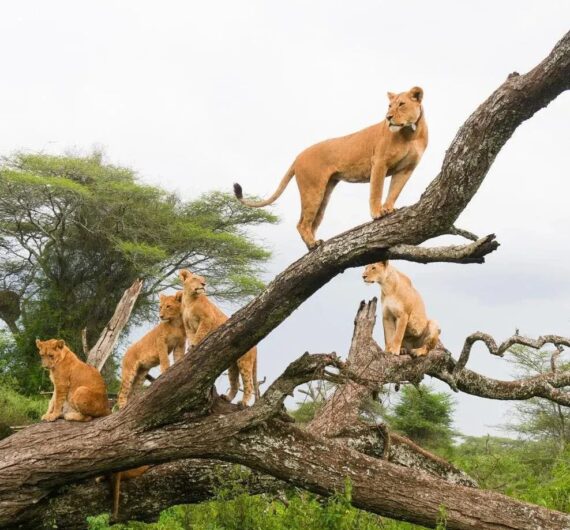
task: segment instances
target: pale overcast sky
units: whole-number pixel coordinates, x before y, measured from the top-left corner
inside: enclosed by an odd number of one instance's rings
[[[143,181],[161,185],[188,198],[210,189],[229,190],[237,179],[248,193],[269,195],[300,150],[320,140],[353,132],[383,119],[388,91],[400,92],[418,84],[425,90],[424,106],[430,133],[430,146],[400,198],[399,205],[414,203],[439,169],[446,149],[464,120],[512,71],[525,72],[543,58],[570,27],[570,1],[373,1],[341,2],[328,0],[275,2],[263,1],[24,1],[0,3],[0,44],[3,72],[0,88],[0,156],[18,150],[60,153],[72,149],[85,152],[96,146],[104,148],[111,162],[136,168]],[[568,207],[570,94],[566,93],[520,128],[499,155],[480,191],[457,223],[479,234],[496,233],[502,246],[481,266],[396,264],[409,275],[424,298],[430,316],[440,321],[444,343],[457,353],[466,335],[480,329],[502,340],[518,328],[530,337],[545,333],[570,334],[569,242],[570,211]],[[366,287],[361,280],[361,269],[353,269],[334,279],[259,345],[259,373],[272,379],[303,351],[345,353],[350,342],[353,318],[360,300],[379,294],[377,287]],[[255,235],[273,249],[274,257],[267,267],[267,281],[306,251],[295,229],[299,210],[298,193],[294,181],[272,209],[282,218],[282,224],[258,229]],[[319,234],[324,239],[368,219],[368,185],[342,184],[336,188]],[[458,396],[457,429],[469,434],[484,434],[508,419],[509,404]],[[508,364],[476,347],[469,367],[496,377],[509,377]],[[379,325],[376,337],[383,342]]]

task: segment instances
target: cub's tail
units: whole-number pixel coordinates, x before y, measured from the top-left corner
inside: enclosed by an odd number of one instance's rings
[[[256,202],[257,201],[251,201],[243,198],[243,193],[241,185],[237,183],[234,183],[234,193],[237,199],[243,204],[250,207],[263,207],[272,204],[283,192],[295,174],[294,165],[292,165],[282,179],[276,191],[268,199]]]

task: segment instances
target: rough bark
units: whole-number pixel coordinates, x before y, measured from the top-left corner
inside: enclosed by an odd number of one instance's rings
[[[570,87],[570,34],[566,35],[537,67],[525,75],[512,75],[466,121],[449,147],[441,171],[416,204],[339,235],[291,265],[272,282],[262,294],[228,320],[119,413],[85,424],[62,423],[35,425],[0,442],[0,526],[26,520],[31,507],[65,484],[110,471],[185,458],[215,458],[240,463],[323,495],[340,489],[348,475],[352,482],[354,505],[381,514],[433,527],[440,505],[447,506],[448,528],[506,529],[569,528],[570,516],[521,503],[495,493],[459,486],[361,453],[341,443],[299,429],[276,418],[276,408],[295,385],[326,375],[326,366],[339,368],[339,380],[350,378],[364,386],[374,383],[343,368],[333,355],[304,356],[290,366],[250,410],[229,410],[213,394],[212,385],[219,374],[271,331],[314,292],[343,270],[387,257],[392,247],[415,245],[449,231],[482,182],[495,157],[517,126]],[[454,373],[455,362],[445,350],[418,360],[403,356],[377,366],[383,379],[413,380],[429,373],[464,391],[504,397],[504,382],[473,378],[466,368]],[[545,391],[537,388],[526,385],[523,392]],[[481,258],[480,248],[474,249],[476,258]]]

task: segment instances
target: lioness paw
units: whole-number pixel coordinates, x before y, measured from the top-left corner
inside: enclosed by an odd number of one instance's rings
[[[50,422],[56,421],[60,416],[59,414],[51,413],[47,414],[45,414],[42,416],[42,420]]]

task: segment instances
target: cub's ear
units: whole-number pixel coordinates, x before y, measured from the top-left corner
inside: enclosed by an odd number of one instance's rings
[[[397,94],[392,92],[387,92],[388,99],[391,101],[398,96],[397,95]]]
[[[58,349],[63,349],[65,347],[65,343],[63,339],[62,341],[61,339],[56,341],[55,346]]]
[[[414,88],[410,89],[409,94],[411,98],[412,99],[416,101],[421,102],[423,98],[423,89],[419,87],[412,87]]]
[[[385,267],[389,265],[389,260],[383,260],[385,261],[381,261],[380,263],[385,266]]]
[[[179,271],[179,276],[182,282],[184,282],[188,276],[189,277],[191,275],[190,271],[186,270],[187,269],[183,269]]]
[[[40,348],[40,347],[42,343],[43,342],[38,339],[37,338],[35,342],[37,347]]]
[[[182,301],[183,291],[177,291],[175,295],[175,299],[177,302],[181,302]]]
[[[162,293],[160,293],[159,296],[159,300],[163,300],[165,297],[166,296]]]

